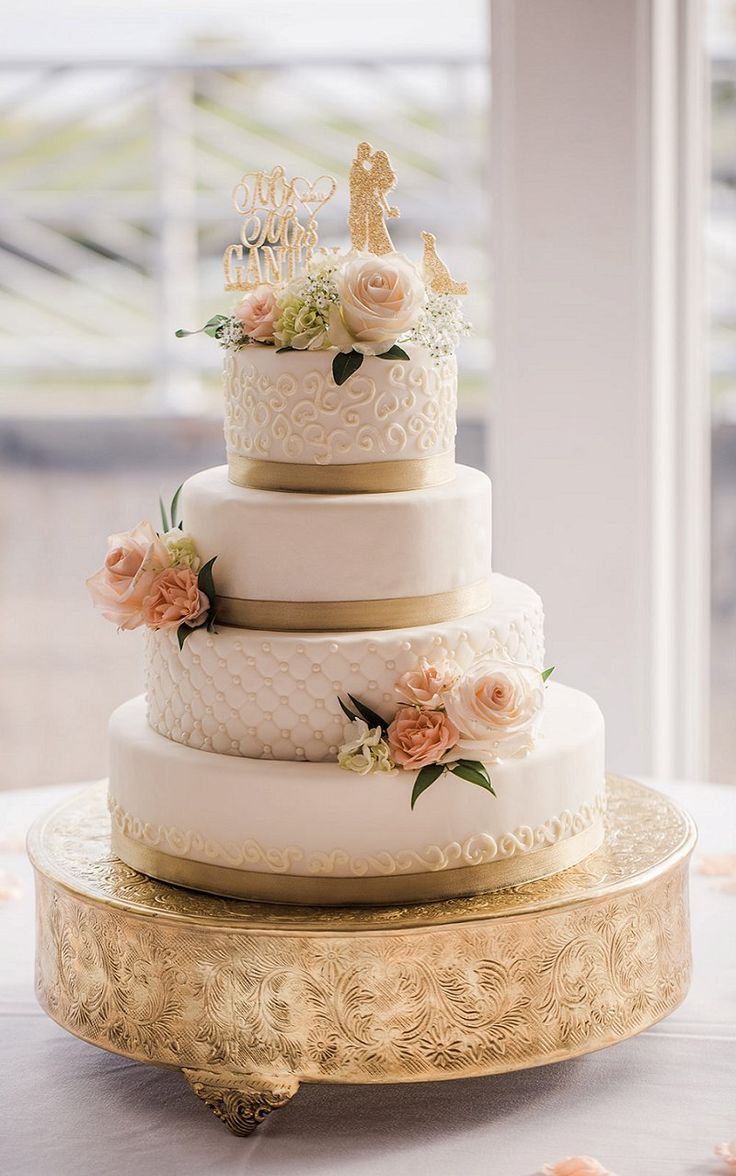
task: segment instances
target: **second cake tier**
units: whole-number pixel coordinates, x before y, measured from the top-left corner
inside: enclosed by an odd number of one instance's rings
[[[311,495],[258,490],[231,485],[226,466],[203,471],[185,482],[181,498],[183,523],[205,561],[216,556],[215,574],[220,622],[246,628],[289,631],[394,629],[404,626],[431,624],[477,612],[490,605],[491,537],[491,485],[484,473],[458,465],[454,480],[444,485],[411,491],[363,495]]]
[[[393,686],[401,674],[416,668],[421,658],[435,661],[446,657],[465,670],[478,655],[487,653],[542,668],[544,652],[542,601],[526,584],[495,574],[491,578],[492,605],[470,616],[438,624],[384,631],[345,633],[281,633],[222,627],[210,635],[204,629],[191,634],[180,651],[175,633],[149,631],[146,636],[146,683],[149,723],[159,734],[190,747],[237,756],[291,760],[335,760],[347,724],[338,704],[338,695],[352,694],[373,708],[391,717],[399,704]]]

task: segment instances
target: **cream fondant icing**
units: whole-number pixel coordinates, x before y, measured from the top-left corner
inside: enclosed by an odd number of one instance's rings
[[[319,495],[269,491],[233,486],[228,480],[227,466],[202,471],[185,482],[181,494],[182,521],[205,561],[216,555],[215,576],[217,590],[222,596],[267,601],[354,601],[431,596],[486,582],[491,570],[491,485],[485,473],[458,465],[454,481],[443,485],[404,492],[343,495]]]
[[[346,726],[336,696],[350,692],[389,717],[398,707],[393,685],[401,674],[415,667],[421,658],[448,658],[465,670],[476,655],[486,653],[543,668],[543,616],[541,598],[528,586],[495,573],[492,577],[493,604],[481,613],[436,625],[386,631],[349,633],[275,633],[218,626],[216,634],[198,630],[189,637],[180,651],[175,633],[147,631],[145,647],[145,675],[149,722],[159,734],[190,747],[232,755],[290,760],[335,760]]]
[[[144,697],[132,700],[115,711],[110,722],[110,795],[112,808],[128,836],[149,845],[158,838],[168,853],[198,861],[303,876],[324,873],[342,877],[452,868],[477,855],[528,853],[553,839],[569,837],[598,815],[604,786],[604,724],[599,708],[587,695],[557,684],[549,686],[539,742],[529,754],[493,766],[492,775],[496,796],[447,774],[422,796],[413,812],[409,804],[414,772],[385,777],[352,775],[331,764],[261,761],[207,753],[173,744],[153,731],[146,720]]]
[[[228,453],[253,459],[323,465],[419,459],[454,452],[457,382],[455,356],[435,361],[424,348],[408,347],[409,360],[391,362],[367,356],[360,369],[344,386],[336,387],[331,370],[334,351],[278,353],[274,347],[251,345],[225,352],[225,434]]]

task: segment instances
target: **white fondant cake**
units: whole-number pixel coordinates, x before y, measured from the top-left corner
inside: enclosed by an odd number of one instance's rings
[[[457,465],[455,479],[449,484],[406,492],[340,495],[321,495],[266,491],[232,485],[223,466],[198,473],[184,484],[181,496],[182,522],[205,560],[217,555],[217,592],[225,597],[270,601],[353,601],[430,596],[486,582],[491,572],[491,486],[485,473]]]
[[[225,434],[228,455],[266,461],[323,465],[414,460],[454,453],[457,378],[454,355],[435,362],[424,348],[410,348],[410,362],[388,362],[369,356],[347,387],[338,388],[332,376],[330,351],[280,354],[270,347],[246,347],[227,353],[225,364]]]
[[[147,723],[143,697],[122,705],[111,718],[110,794],[114,825],[123,838],[166,856],[264,876],[251,886],[259,896],[278,897],[283,886],[272,877],[351,879],[392,878],[391,897],[410,896],[415,874],[500,862],[548,847],[592,830],[584,845],[586,854],[600,842],[604,779],[604,723],[597,705],[586,694],[558,685],[549,687],[546,712],[538,744],[527,756],[510,759],[494,769],[496,798],[449,775],[442,778],[412,811],[409,805],[410,781],[400,775],[384,777],[347,775],[335,764],[266,763],[209,754],[174,745],[152,731]]]
[[[244,177],[234,196],[242,216],[241,243],[225,252],[226,288],[245,294],[228,315],[215,315],[203,329],[224,347],[226,465],[197,473],[176,493],[158,534],[149,522],[110,537],[104,566],[87,581],[96,604],[121,629],[146,628],[146,695],[116,710],[110,725],[110,801],[115,852],[133,868],[190,887],[266,901],[342,904],[423,901],[519,884],[569,867],[595,850],[603,837],[604,725],[596,704],[584,694],[546,681],[542,603],[532,588],[491,571],[491,484],[485,473],[454,464],[457,342],[467,331],[459,297],[467,291],[438,256],[434,234],[424,233],[423,270],[394,250],[383,219],[394,178],[385,155],[362,144],[351,171],[350,253],[317,251],[316,190],[279,169]]]
[[[337,699],[351,692],[379,712],[396,710],[395,681],[424,658],[446,657],[465,670],[478,655],[488,653],[543,669],[543,617],[541,600],[530,587],[495,573],[492,577],[492,603],[485,611],[441,624],[413,628],[353,633],[276,633],[218,626],[218,633],[194,632],[180,651],[175,632],[148,632],[145,647],[145,675],[149,723],[158,733],[190,747],[231,755],[284,760],[335,760],[344,736],[345,720]]]

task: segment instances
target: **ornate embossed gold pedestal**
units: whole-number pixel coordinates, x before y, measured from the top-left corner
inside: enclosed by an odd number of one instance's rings
[[[37,993],[42,1006],[60,1025],[87,1041],[136,1060],[181,1068],[195,1092],[237,1134],[248,1135],[271,1111],[291,1099],[300,1082],[386,1083],[472,1077],[540,1065],[597,1050],[637,1033],[669,1013],[684,998],[691,973],[686,870],[696,834],[689,818],[664,796],[630,781],[610,777],[606,844],[579,866],[539,882],[484,895],[416,906],[363,908],[286,907],[244,902],[190,892],[150,880],[112,857],[104,785],[97,785],[34,825],[28,844],[37,879]]]

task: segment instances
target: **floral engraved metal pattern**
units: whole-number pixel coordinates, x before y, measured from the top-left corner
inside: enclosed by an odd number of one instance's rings
[[[265,906],[187,892],[143,878],[111,857],[101,788],[58,811],[30,840],[38,887],[37,991],[42,1004],[56,1021],[86,1040],[131,1057],[210,1073],[199,1092],[222,1119],[250,1130],[250,1117],[267,1113],[271,1091],[277,1105],[300,1080],[363,1081],[431,1080],[496,1072],[549,1062],[593,1050],[638,1032],[675,1008],[687,990],[690,966],[686,864],[694,842],[691,822],[663,797],[624,780],[610,782],[607,845],[580,866],[555,877],[504,892],[417,907],[333,910]]]
[[[285,1105],[298,1089],[298,1083],[294,1080],[264,1080],[254,1076],[227,1072],[189,1069],[185,1068],[184,1074],[193,1090],[228,1128],[236,1136],[249,1136],[272,1111]]]
[[[322,465],[392,459],[414,459],[450,452],[454,444],[456,405],[456,366],[453,356],[436,362],[382,363],[379,380],[361,372],[340,389],[335,385],[328,362],[298,375],[282,370],[272,375],[260,368],[249,352],[228,352],[225,359],[225,434],[228,452],[251,458]]]

